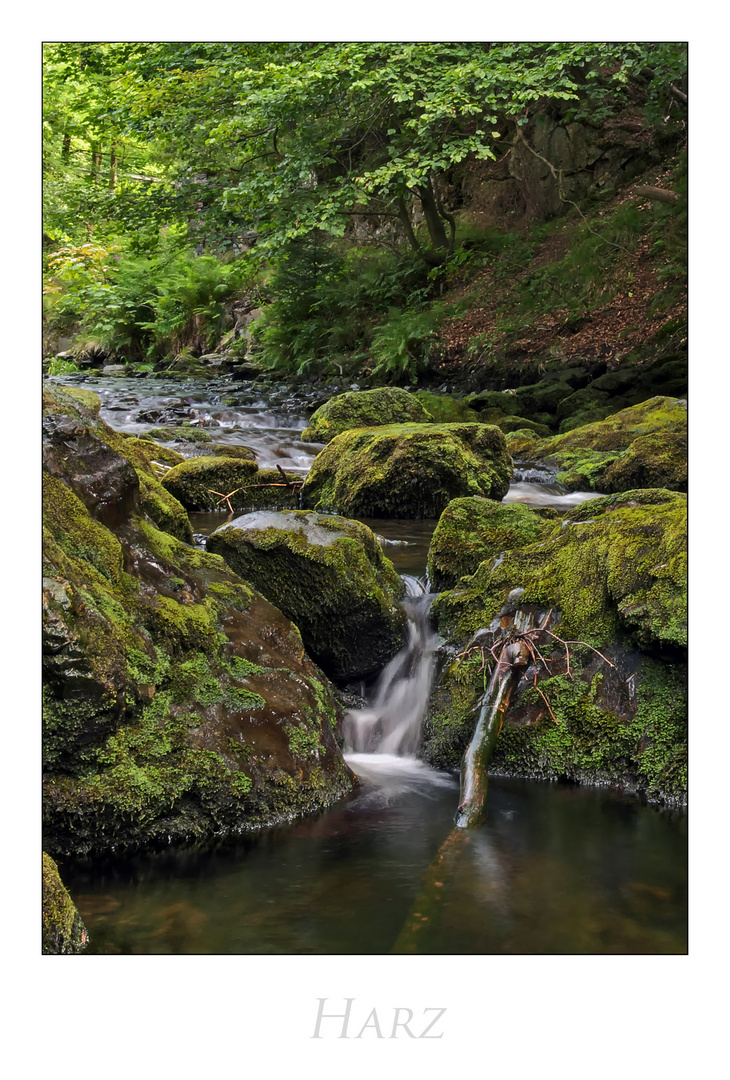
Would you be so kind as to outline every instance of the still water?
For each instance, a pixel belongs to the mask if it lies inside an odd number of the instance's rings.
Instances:
[[[663,811],[612,790],[491,777],[487,821],[466,837],[441,889],[437,912],[421,913],[424,880],[433,880],[433,861],[452,829],[459,793],[458,776],[434,771],[412,756],[417,739],[407,693],[426,694],[433,643],[419,596],[427,597],[426,556],[435,521],[366,520],[380,537],[386,554],[405,579],[415,612],[412,652],[370,687],[369,707],[378,706],[382,731],[394,735],[395,754],[384,740],[375,754],[367,738],[349,737],[345,757],[361,781],[358,791],[323,815],[219,844],[89,861],[58,859],[61,874],[90,932],[89,954],[386,954],[394,950],[406,926],[418,925],[418,951],[430,954],[661,954],[687,951],[687,818],[682,811]],[[283,392],[263,398],[254,386],[191,386],[93,378],[83,382],[102,396],[102,416],[112,427],[138,434],[167,423],[202,424],[218,443],[243,443],[254,448],[261,467],[277,464],[305,475],[320,447],[299,441],[308,414],[301,402]],[[551,478],[517,470],[505,501],[566,509],[593,495],[563,492]],[[228,518],[221,512],[189,515],[199,542]],[[371,721],[367,709],[352,714],[359,724]],[[200,451],[175,444],[187,455]]]
[[[390,954],[406,921],[413,918],[422,878],[451,828],[459,794],[457,777],[434,772],[415,759],[353,754],[350,765],[362,776],[360,792],[321,816],[206,850],[179,850],[83,865],[60,862],[61,873],[89,929],[91,953],[165,954]],[[662,954],[686,952],[686,816],[641,805],[637,800],[604,790],[495,777],[490,780],[488,819],[468,839],[442,900],[439,919],[420,933],[419,951],[432,954]]]

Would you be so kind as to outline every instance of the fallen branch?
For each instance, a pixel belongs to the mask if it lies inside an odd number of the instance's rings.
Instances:
[[[679,195],[675,192],[649,185],[639,185],[634,188],[634,194],[640,197],[644,197],[671,205],[675,205],[679,199]]]

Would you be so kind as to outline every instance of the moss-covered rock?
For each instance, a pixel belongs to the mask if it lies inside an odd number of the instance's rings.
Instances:
[[[586,502],[568,513],[536,542],[524,543],[515,533],[515,547],[500,558],[483,560],[476,571],[434,601],[433,613],[446,646],[429,709],[423,751],[427,760],[440,767],[457,765],[474,728],[474,715],[489,679],[490,647],[498,643],[510,626],[520,630],[546,622],[546,630],[532,638],[541,656],[524,674],[513,696],[490,768],[509,774],[619,783],[654,797],[682,801],[686,796],[686,497],[666,490],[637,490]]]
[[[94,402],[89,403],[67,388],[45,384],[43,395],[43,444],[44,470],[67,484],[101,523],[113,527],[127,518],[130,513],[139,511],[147,516],[160,528],[186,542],[192,542],[192,530],[185,508],[160,484],[160,475],[165,471],[155,462],[164,458],[166,450],[154,443],[127,437],[111,428],[98,418],[98,408]]]
[[[611,493],[639,486],[658,486],[671,490],[685,491],[687,484],[687,415],[686,402],[680,399],[657,397],[612,414],[604,419],[542,441],[510,440],[510,450],[515,455],[548,465],[556,471],[558,481],[569,490],[591,490]]]
[[[164,844],[256,827],[322,808],[349,790],[354,782],[334,739],[342,715],[331,686],[306,653],[296,627],[214,554],[201,552],[156,527],[143,512],[138,475],[129,460],[104,443],[94,421],[57,398],[46,419],[46,471],[44,497],[44,845],[49,853],[95,851],[128,845]],[[112,489],[118,497],[112,506],[107,497]]]
[[[179,426],[166,426],[153,428],[144,436],[155,441],[202,444],[207,444],[213,442],[213,438],[210,433],[199,427],[181,425]]]
[[[398,603],[405,590],[401,579],[385,556],[373,532],[360,522],[303,511],[261,512],[245,515],[216,530],[208,539],[207,550],[220,554],[233,570],[252,584],[298,626],[308,653],[331,678],[339,681],[370,676],[378,670],[405,644],[405,613]]]
[[[72,900],[61,880],[57,866],[53,859],[44,852],[42,856],[42,953],[46,955],[71,954],[78,953],[85,945],[88,939],[86,929]]]
[[[472,422],[476,420],[483,420],[469,404],[467,399],[456,398],[445,393],[437,393],[426,390],[419,390],[413,395],[424,408],[428,414],[428,421],[438,423],[465,422]]]
[[[407,423],[429,423],[433,418],[416,396],[401,388],[395,387],[381,387],[365,391],[355,391],[335,396],[315,411],[301,437],[305,441],[327,443],[343,431],[358,428]]]
[[[526,546],[540,539],[553,528],[558,515],[556,510],[547,507],[534,511],[518,503],[504,504],[478,497],[454,499],[442,513],[432,537],[428,555],[427,566],[431,588],[436,591],[453,588],[463,576],[473,574],[484,560],[498,560],[507,551]]]
[[[451,499],[474,495],[501,500],[507,492],[512,471],[512,460],[508,454],[504,434],[496,427],[476,423],[462,424],[407,424],[357,429],[341,433],[317,456],[303,487],[302,498],[305,506],[320,511],[333,511],[351,517],[437,518]]]
[[[190,458],[168,471],[162,479],[163,486],[188,510],[207,510],[226,505],[222,497],[228,495],[234,509],[291,507],[298,495],[292,487],[287,487],[280,473],[276,470],[259,470],[257,462],[249,457],[216,455]],[[300,483],[301,477],[288,473],[287,478],[290,484]]]

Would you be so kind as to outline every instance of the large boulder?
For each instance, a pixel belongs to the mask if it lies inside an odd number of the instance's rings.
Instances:
[[[540,537],[531,541],[529,527],[513,531],[511,548],[482,561],[474,573],[434,600],[432,612],[445,645],[425,727],[423,756],[438,767],[456,767],[469,740],[494,659],[505,636],[537,625],[546,628],[532,637],[536,655],[515,689],[490,766],[497,773],[618,784],[655,798],[682,802],[686,797],[687,767],[686,688],[687,601],[686,584],[687,497],[667,490],[637,490],[585,502],[553,522],[536,516],[532,532]],[[467,544],[479,523],[478,514],[463,514],[462,531]],[[460,569],[460,544],[454,540],[454,577]],[[452,516],[452,535],[459,522]]]
[[[83,949],[88,939],[87,932],[79,914],[70,896],[62,882],[55,861],[44,852],[42,856],[42,954],[65,955],[77,953]]]
[[[349,392],[333,397],[315,411],[301,437],[304,441],[327,443],[343,431],[356,428],[415,422],[429,423],[433,417],[414,395],[401,388],[393,387],[381,387],[370,390]]]
[[[405,614],[398,601],[404,594],[404,583],[383,553],[375,534],[363,524],[340,517],[304,511],[259,512],[240,517],[216,530],[208,539],[207,549],[221,556],[234,571],[253,585],[295,623],[301,633],[306,650],[330,678],[340,681],[365,677],[379,670],[405,643]]]
[[[161,484],[160,475],[164,470],[155,464],[156,458],[163,462],[166,451],[152,442],[127,438],[104,423],[98,416],[100,400],[93,392],[45,384],[43,392],[43,445],[44,469],[47,475],[56,477],[68,486],[102,524],[113,528],[133,511],[138,511],[149,518],[158,528],[186,542],[192,541],[192,530],[185,508]]]
[[[448,424],[403,424],[346,431],[334,438],[316,458],[303,487],[302,496],[304,506],[320,511],[331,511],[353,517],[436,518],[453,498],[475,495],[501,500],[507,492],[512,472],[512,464],[503,433],[495,427],[478,423]]]
[[[481,563],[488,559],[499,560],[506,551],[536,542],[553,529],[558,515],[556,510],[548,507],[533,511],[519,503],[504,504],[478,497],[454,499],[444,510],[433,533],[428,554],[427,566],[431,588],[436,591],[453,588],[463,576],[474,574]]]
[[[514,457],[544,464],[555,470],[557,481],[567,489],[615,493],[637,487],[659,487],[684,492],[687,486],[687,404],[685,400],[663,397],[655,397],[640,404],[618,411],[601,420],[548,439],[536,439],[526,431],[512,433],[507,439]]]
[[[350,790],[354,780],[338,749],[335,732],[343,716],[331,684],[305,652],[299,632],[285,616],[231,570],[219,556],[197,550],[158,528],[145,509],[138,469],[123,453],[125,441],[59,390],[44,421],[44,581],[43,669],[44,683],[44,847],[50,853],[100,851],[132,845],[158,845],[249,829],[323,808]]]

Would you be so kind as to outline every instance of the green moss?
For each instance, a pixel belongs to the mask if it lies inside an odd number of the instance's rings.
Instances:
[[[507,451],[504,435],[492,425],[470,424],[404,424],[346,431],[336,437],[315,459],[302,491],[304,505],[323,511],[333,511],[354,517],[438,517],[451,499],[475,495],[500,499],[506,494],[512,472],[512,461]]]
[[[555,510],[534,511],[520,504],[501,504],[482,498],[475,497],[452,500],[443,512],[433,534],[429,550],[427,565],[431,587],[436,591],[454,587],[460,578],[474,573],[483,560],[496,560],[506,551],[527,546],[540,539],[553,529],[557,514]]]
[[[260,695],[244,688],[230,687],[226,693],[226,703],[230,708],[251,711],[263,709],[266,705],[265,699]]]
[[[43,507],[44,525],[48,531],[46,535],[47,542],[56,542],[66,555],[87,561],[110,583],[119,584],[123,565],[123,554],[120,542],[111,532],[92,518],[79,498],[57,478],[43,473]]]
[[[212,435],[200,428],[182,425],[173,427],[159,427],[150,430],[144,437],[156,441],[161,440],[165,442],[204,443],[213,443]]]
[[[668,397],[656,397],[637,405],[612,413],[599,422],[584,424],[563,434],[535,443],[522,440],[509,441],[511,451],[531,460],[545,462],[558,470],[557,481],[572,490],[591,490],[613,492],[642,487],[661,487],[673,490],[685,490],[687,482],[687,423],[686,402]]]
[[[221,555],[235,572],[254,585],[299,628],[307,651],[333,678],[361,677],[379,668],[404,642],[405,616],[396,601],[403,595],[404,584],[385,555],[373,532],[361,523],[336,516],[327,517],[298,510],[273,513],[256,513],[240,519],[236,524],[221,527],[208,540],[209,549]]]
[[[295,758],[304,758],[325,752],[320,742],[320,731],[318,726],[308,728],[305,723],[285,725],[291,751]]]
[[[431,419],[431,415],[417,397],[400,388],[394,387],[381,387],[372,390],[350,392],[333,397],[324,405],[315,411],[301,437],[305,441],[327,443],[342,431],[358,428],[411,422],[428,423]]]
[[[442,627],[465,637],[491,622],[515,587],[525,589],[519,603],[560,609],[563,637],[581,639],[597,647],[614,638],[619,631],[630,634],[638,644],[686,647],[686,498],[668,491],[644,497],[643,492],[629,492],[610,500],[594,499],[571,511],[545,540],[507,553],[500,565],[482,563],[474,575],[461,581],[459,591],[441,594],[432,607]]]
[[[42,858],[42,951],[43,955],[71,954],[79,952],[89,938],[76,908],[60,877],[57,865],[51,857],[43,851]]]
[[[413,396],[424,408],[428,414],[428,422],[442,423],[461,422],[472,422],[479,419],[466,400],[455,398],[446,394],[435,393],[427,390],[417,390]]]
[[[64,386],[63,389],[64,394],[77,401],[90,410],[93,414],[98,415],[101,405],[101,399],[97,394],[90,390],[78,387]]]

